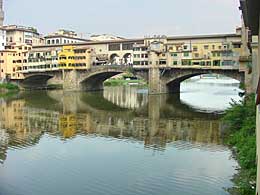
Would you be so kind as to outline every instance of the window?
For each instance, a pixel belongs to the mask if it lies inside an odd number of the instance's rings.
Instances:
[[[234,44],[234,46],[233,44],[234,48],[241,48],[241,44]]]
[[[204,45],[204,49],[207,50],[209,49],[209,46],[208,45]]]
[[[123,43],[122,45],[122,49],[125,50],[133,50],[133,43]]]
[[[59,39],[56,39],[56,44],[59,44]]]
[[[108,48],[109,46],[108,50],[109,48],[109,51],[119,51],[121,49],[120,44],[109,44]]]
[[[173,65],[178,65],[178,61],[173,61]]]
[[[196,47],[193,47],[193,51],[196,52],[198,51],[198,47],[194,46]]]
[[[184,52],[184,57],[189,57],[189,52]]]
[[[140,65],[140,61],[134,61],[133,64],[136,65]]]
[[[176,53],[172,53],[171,56],[173,57],[177,57],[179,55]]]
[[[185,49],[183,50],[185,50],[189,49],[188,48],[187,44],[186,46],[185,44],[183,48]]]

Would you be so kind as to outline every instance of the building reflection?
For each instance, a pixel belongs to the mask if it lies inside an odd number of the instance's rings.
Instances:
[[[187,108],[180,108],[180,104],[179,106],[167,104],[167,96],[148,96],[142,99],[146,102],[140,102],[140,96],[135,94],[135,98],[132,98],[134,110],[130,109],[117,111],[111,111],[111,106],[108,106],[107,110],[93,107],[97,105],[88,101],[94,97],[94,100],[100,101],[100,95],[90,94],[91,98],[86,98],[86,94],[66,94],[59,92],[52,92],[52,94],[41,95],[42,99],[47,99],[56,95],[59,100],[51,106],[36,104],[37,100],[32,100],[33,96],[29,97],[21,95],[21,97],[11,101],[1,100],[0,109],[0,158],[2,162],[6,159],[6,151],[9,147],[14,148],[23,148],[38,143],[42,135],[46,134],[57,137],[64,140],[69,140],[74,138],[79,135],[82,136],[92,135],[106,137],[112,137],[116,139],[129,139],[143,142],[145,147],[157,150],[164,150],[168,144],[175,143],[178,141],[186,142],[190,144],[218,145],[221,144],[221,124],[217,117],[211,117],[198,114],[187,111]],[[138,104],[133,103],[137,98]],[[123,105],[120,101],[119,106]],[[107,100],[103,98],[102,102]],[[133,92],[128,94],[131,96]]]

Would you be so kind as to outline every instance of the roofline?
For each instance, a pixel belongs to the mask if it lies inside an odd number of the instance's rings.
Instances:
[[[241,35],[232,33],[228,34],[219,34],[205,35],[185,36],[172,36],[167,38],[167,40],[180,40],[195,39],[202,39],[209,38],[207,39],[211,38],[213,39],[214,38],[220,38],[235,37],[241,37]]]
[[[33,46],[33,48],[37,48],[54,47],[61,47],[70,45],[73,46],[91,45],[108,44],[127,43],[132,43],[143,44],[145,39],[149,39],[150,38],[137,38],[135,39],[131,39],[117,40],[99,41],[87,41],[83,43],[73,43],[65,44],[47,45],[43,45]],[[208,35],[182,36],[170,36],[165,39],[170,40],[185,40],[202,39],[208,39],[219,38],[236,37],[238,38],[242,36],[238,34],[230,33],[232,34],[218,34]],[[150,39],[157,39],[151,37]]]
[[[41,34],[37,31],[32,30],[28,29],[20,28],[19,26],[15,26],[17,27],[15,28],[8,29],[8,26],[2,26],[1,28],[0,26],[0,30],[3,30],[7,32],[10,31],[20,31],[33,33],[39,35]]]
[[[76,37],[72,37],[64,35],[48,35],[43,37],[45,38],[43,39],[52,38],[58,38],[59,37],[72,39],[76,40],[87,41],[91,41],[87,39],[78,38]]]

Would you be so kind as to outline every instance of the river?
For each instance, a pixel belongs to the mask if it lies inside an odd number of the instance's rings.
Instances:
[[[117,87],[105,88],[104,92],[92,93],[81,92],[43,91],[24,92],[0,99],[0,195],[127,195],[224,195],[229,193],[225,190],[233,186],[231,180],[236,171],[237,162],[231,157],[232,153],[223,143],[222,136],[224,130],[220,120],[222,112],[228,108],[232,99],[236,101],[240,100],[237,84],[231,84],[225,81],[222,83],[205,79],[197,81],[182,83],[181,95],[161,95],[147,96],[147,89],[139,89],[135,87]]]

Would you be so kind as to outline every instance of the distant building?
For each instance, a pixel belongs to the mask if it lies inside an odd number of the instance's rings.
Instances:
[[[112,35],[107,34],[104,34],[100,35],[92,35],[90,38],[91,41],[106,41],[119,40],[123,40],[124,38]]]
[[[6,45],[6,30],[1,27],[0,28],[0,50],[4,50]]]
[[[44,43],[43,40],[42,36],[38,33],[37,29],[33,28],[34,27],[29,27],[13,25],[9,25],[7,26],[3,26],[3,28],[6,32],[6,43],[7,45],[18,44],[25,44],[37,46],[35,45],[41,45]]]
[[[61,29],[54,33],[48,35],[44,37],[45,46],[46,45],[61,45],[66,44],[79,43],[83,43],[89,41],[89,40],[81,38],[73,31],[65,30]]]

